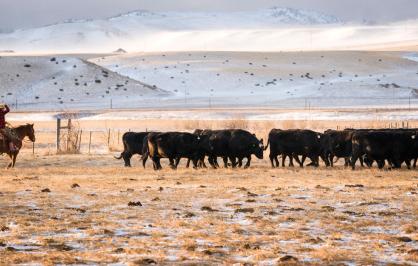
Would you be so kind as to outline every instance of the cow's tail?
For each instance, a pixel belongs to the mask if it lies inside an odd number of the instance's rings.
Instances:
[[[119,157],[114,156],[114,158],[119,160],[122,159],[125,152],[126,150],[127,152],[127,146],[124,140],[123,142],[124,150],[120,155]]]
[[[154,136],[148,136],[147,140],[148,150],[148,156],[152,157],[151,158],[155,157],[157,152],[157,148],[155,142],[155,138],[152,137]]]
[[[268,138],[268,140],[267,144],[264,148],[264,151],[267,150],[270,144],[270,138]]]

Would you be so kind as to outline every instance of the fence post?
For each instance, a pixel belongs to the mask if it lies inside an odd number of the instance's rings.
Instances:
[[[35,155],[35,144],[36,143],[32,142],[32,154]]]
[[[61,123],[61,119],[59,118],[57,118],[57,129],[56,144],[56,148],[58,152],[60,149],[60,137]]]
[[[110,144],[110,127],[108,130],[108,142],[107,140],[108,143],[108,147]]]
[[[92,131],[90,131],[89,134],[89,143],[88,150],[88,154],[90,154],[91,148],[91,143],[92,135]]]
[[[81,147],[82,133],[84,131],[80,130],[80,133],[78,145],[78,151],[80,152],[81,151]]]

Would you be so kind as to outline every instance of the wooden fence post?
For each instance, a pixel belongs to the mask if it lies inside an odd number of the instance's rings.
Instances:
[[[91,148],[91,143],[92,135],[92,131],[90,131],[89,134],[89,143],[88,150],[88,154],[90,154]]]
[[[81,147],[82,133],[84,131],[80,130],[79,140],[78,145],[78,150],[80,153]]]
[[[108,148],[110,145],[110,127],[108,130],[108,138],[107,142],[108,144]]]
[[[61,123],[61,119],[59,118],[57,118],[57,130],[56,143],[57,147],[56,148],[58,152],[60,149],[60,137]]]

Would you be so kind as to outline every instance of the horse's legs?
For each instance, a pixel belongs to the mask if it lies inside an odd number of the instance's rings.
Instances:
[[[14,168],[16,161],[18,153],[17,151],[16,154],[15,152],[12,156],[12,168]]]
[[[10,161],[7,167],[6,168],[6,169],[10,169],[13,165],[13,154],[11,153],[7,153],[10,158]]]

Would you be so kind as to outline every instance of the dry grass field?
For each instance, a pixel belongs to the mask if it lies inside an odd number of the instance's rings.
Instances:
[[[121,148],[121,143],[117,141],[118,131],[129,128],[136,130],[148,129],[189,131],[198,128],[244,127],[264,138],[271,127],[289,128],[304,127],[320,130],[345,126],[378,127],[388,125],[391,121],[349,121],[336,123],[331,121],[249,121],[237,119],[230,121],[82,121],[77,125],[83,131],[81,155],[56,155],[54,122],[35,122],[37,141],[33,155],[30,144],[26,142],[15,169],[0,172],[0,265],[23,264],[105,264],[128,265],[165,264],[218,264],[273,265],[277,264],[334,265],[418,265],[418,174],[415,170],[383,171],[375,169],[361,169],[354,171],[338,166],[332,169],[294,168],[271,169],[268,160],[254,160],[250,169],[185,169],[183,160],[181,167],[175,171],[163,164],[164,169],[156,173],[149,162],[145,170],[140,167],[139,157],[134,156],[132,169],[123,168],[123,162],[113,158]],[[88,131],[93,131],[92,153],[87,155]],[[109,146],[106,133],[110,127],[112,131]],[[6,166],[7,161],[5,157],[0,163],[0,167]]]
[[[406,264],[418,264],[418,176],[416,171],[385,171],[363,169],[354,172],[343,167],[312,169],[270,169],[267,161],[255,161],[251,169],[209,169],[197,170],[181,168],[176,171],[166,168],[159,172],[140,168],[135,156],[132,169],[126,169],[110,155],[33,155],[26,150],[18,162],[18,169],[2,171],[0,186],[0,263],[4,265],[34,263],[47,265],[58,264],[126,264],[131,265],[156,264],[295,264],[318,265],[343,263],[347,265]]]

